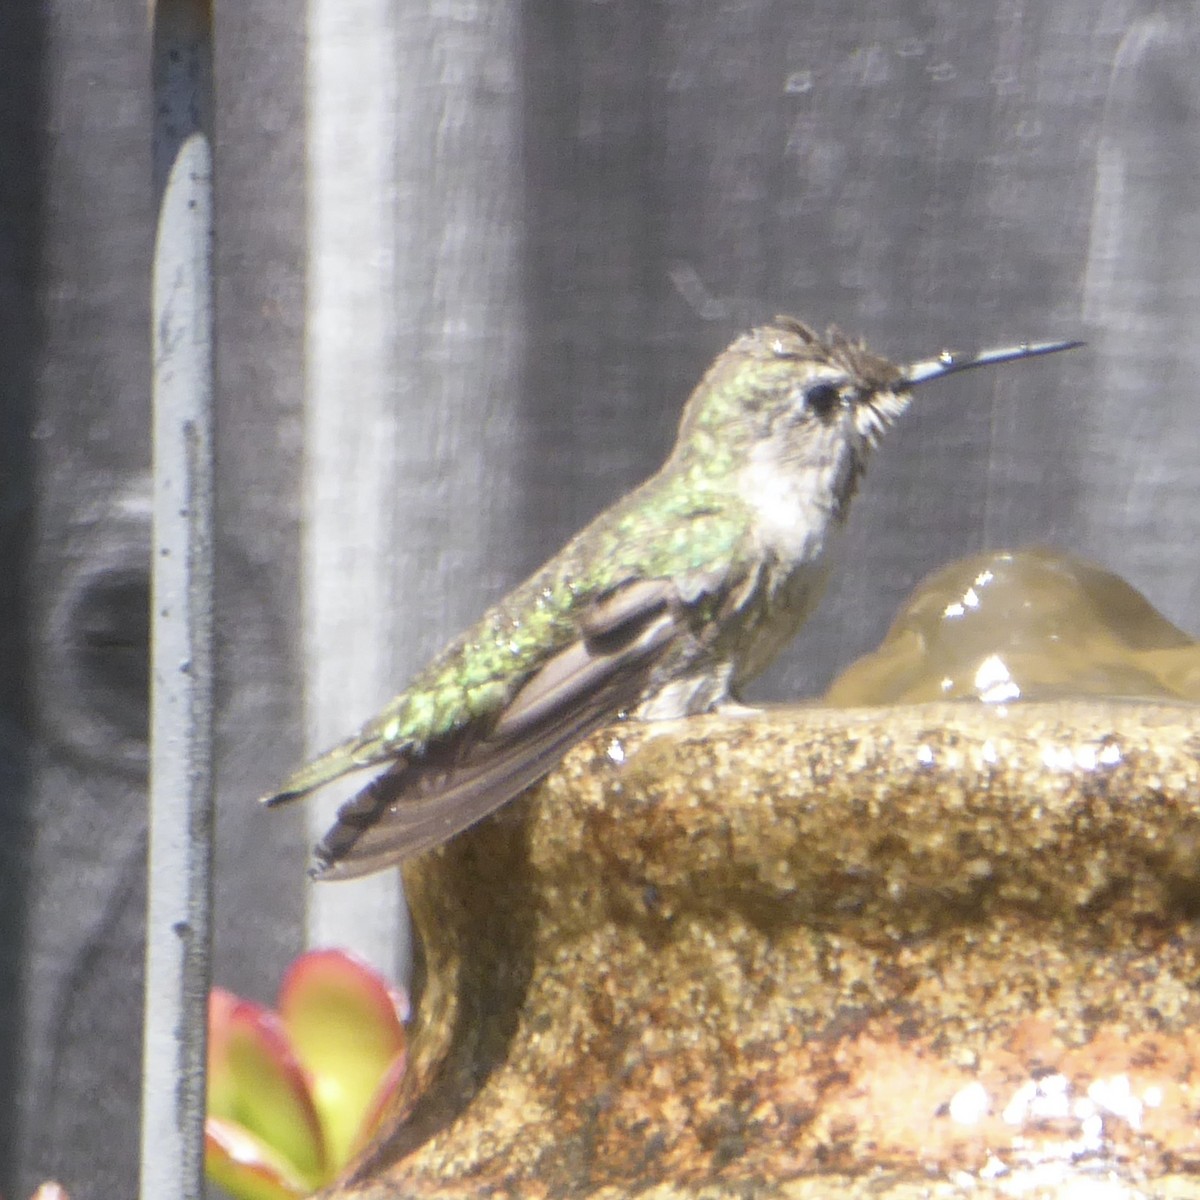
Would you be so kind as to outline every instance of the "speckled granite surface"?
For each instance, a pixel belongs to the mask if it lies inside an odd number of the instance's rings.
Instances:
[[[407,869],[406,879],[428,955],[404,1113],[338,1195],[361,1197],[443,1197],[1192,1196],[1199,1197],[1200,1087],[1200,707],[1075,700],[1011,705],[936,704],[848,710],[780,709],[759,717],[623,728],[593,737],[527,798]]]

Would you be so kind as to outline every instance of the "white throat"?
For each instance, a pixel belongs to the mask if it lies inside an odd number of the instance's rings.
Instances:
[[[762,548],[783,560],[797,565],[819,559],[839,522],[834,509],[838,478],[846,472],[846,465],[836,457],[801,467],[781,460],[770,442],[756,446],[741,474],[739,494],[754,512],[756,534]]]

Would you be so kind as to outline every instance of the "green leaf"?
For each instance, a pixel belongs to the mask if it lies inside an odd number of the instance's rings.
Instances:
[[[277,1016],[257,1004],[225,994],[210,1004],[209,1114],[235,1124],[259,1138],[276,1151],[313,1190],[326,1180],[329,1172],[324,1136],[306,1075]]]
[[[219,1117],[209,1116],[206,1121],[205,1136],[205,1171],[208,1178],[237,1200],[291,1200],[309,1195],[313,1189],[286,1159],[263,1140],[236,1124]]]
[[[406,1053],[402,1052],[392,1063],[382,1080],[367,1108],[356,1134],[355,1142],[351,1149],[351,1155],[357,1155],[366,1147],[380,1130],[384,1117],[388,1114],[391,1102],[397,1093],[406,1073]]]
[[[341,950],[323,950],[302,955],[292,965],[282,983],[277,1006],[292,1043],[310,1078],[313,1096],[324,1130],[332,1169],[345,1165],[358,1142],[359,1133],[383,1080],[406,1046],[403,1025],[409,1014],[408,998],[402,990],[393,988],[365,963]]]
[[[224,989],[214,986],[209,995],[206,1099],[207,1114],[234,1118],[237,1102],[237,1089],[229,1057],[230,1017],[240,998]]]

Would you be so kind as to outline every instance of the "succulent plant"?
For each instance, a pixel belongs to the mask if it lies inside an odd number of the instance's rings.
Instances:
[[[274,1011],[215,987],[210,996],[205,1166],[209,1179],[239,1200],[280,1200],[307,1195],[333,1180],[370,1136],[405,1071],[405,1023],[409,1014],[408,997],[360,960],[341,950],[319,950],[300,955],[285,974]]]

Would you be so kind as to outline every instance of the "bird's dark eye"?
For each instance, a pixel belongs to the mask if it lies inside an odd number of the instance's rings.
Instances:
[[[807,408],[818,416],[825,417],[841,403],[841,388],[838,384],[831,382],[816,384],[808,389],[805,396],[805,401]]]

